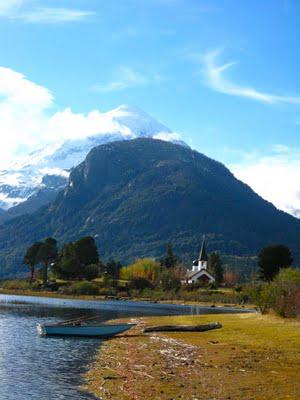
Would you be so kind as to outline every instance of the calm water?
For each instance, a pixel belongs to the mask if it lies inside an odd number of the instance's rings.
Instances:
[[[37,335],[36,326],[37,322],[53,322],[80,316],[96,316],[102,321],[114,318],[148,315],[193,314],[202,314],[220,312],[232,312],[232,309],[215,309],[199,307],[169,306],[156,304],[113,301],[108,302],[92,301],[92,302],[17,296],[0,295],[0,400],[61,400],[70,399],[74,400],[95,399],[88,394],[80,391],[79,386],[82,382],[82,376],[95,355],[101,342],[99,339],[72,338],[42,338]]]

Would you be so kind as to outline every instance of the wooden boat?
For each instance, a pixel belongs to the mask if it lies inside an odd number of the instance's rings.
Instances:
[[[100,324],[90,325],[85,323],[85,321],[73,321],[69,322],[54,324],[38,324],[37,327],[38,333],[42,336],[77,336],[94,337],[107,338],[112,337],[118,334],[126,331],[136,325],[134,324]]]

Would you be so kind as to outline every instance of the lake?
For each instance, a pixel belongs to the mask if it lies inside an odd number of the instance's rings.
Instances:
[[[101,343],[100,339],[82,338],[46,338],[37,336],[36,324],[40,322],[54,322],[84,316],[92,317],[97,316],[99,321],[103,321],[116,318],[149,315],[204,314],[211,313],[237,312],[238,309],[167,305],[140,302],[114,301],[86,301],[22,296],[0,295],[0,400],[63,400],[67,399],[78,400],[96,399],[94,397],[80,390],[80,386],[83,382],[83,375],[96,353]]]

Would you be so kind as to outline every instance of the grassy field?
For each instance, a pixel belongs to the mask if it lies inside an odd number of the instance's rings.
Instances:
[[[190,400],[223,400],[228,399],[245,400],[256,399],[262,400],[299,399],[300,387],[300,320],[284,320],[270,315],[264,316],[257,314],[229,314],[223,315],[157,317],[137,319],[138,325],[128,333],[104,343],[95,362],[87,375],[87,389],[105,400],[111,399],[126,400],[169,400],[173,399]],[[142,334],[142,329],[146,326],[164,324],[194,324],[211,322],[218,321],[224,325],[222,329],[201,333],[170,333]]]

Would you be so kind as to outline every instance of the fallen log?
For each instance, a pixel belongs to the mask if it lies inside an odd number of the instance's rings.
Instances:
[[[145,333],[152,332],[202,332],[222,328],[222,326],[219,322],[215,322],[213,323],[198,325],[174,325],[156,326],[145,328],[143,332]]]

